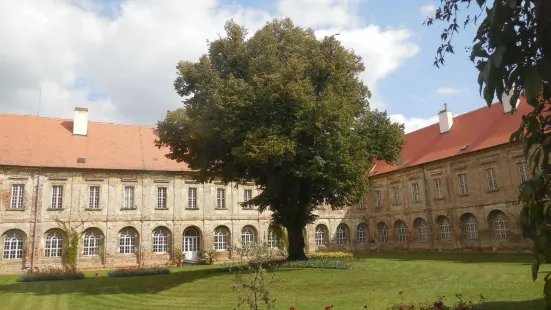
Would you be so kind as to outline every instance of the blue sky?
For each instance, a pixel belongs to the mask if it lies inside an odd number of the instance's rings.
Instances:
[[[361,76],[373,92],[372,106],[387,110],[394,120],[404,122],[410,131],[435,122],[435,117],[446,102],[453,113],[463,113],[485,106],[478,93],[477,72],[464,49],[472,40],[475,28],[471,27],[459,34],[455,39],[456,54],[448,56],[446,66],[439,69],[432,65],[443,24],[437,24],[430,28],[422,25],[424,18],[421,8],[438,5],[441,1],[370,0],[142,0],[31,0],[27,1],[5,1],[0,4],[0,39],[8,46],[0,51],[0,80],[7,82],[0,86],[0,113],[32,114],[36,112],[39,90],[42,90],[41,116],[70,118],[75,106],[89,106],[92,120],[145,125],[152,125],[168,111],[182,105],[172,87],[177,62],[181,60],[196,60],[206,49],[206,39],[215,39],[223,30],[223,24],[227,19],[232,18],[254,31],[273,18],[290,17],[300,26],[313,28],[320,36],[338,32],[344,45],[353,49],[364,58],[366,72]]]

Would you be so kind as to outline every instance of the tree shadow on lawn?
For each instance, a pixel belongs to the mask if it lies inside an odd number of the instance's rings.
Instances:
[[[388,259],[400,261],[421,261],[425,260],[432,261],[445,261],[463,263],[504,263],[531,264],[532,260],[532,254],[516,253],[464,253],[442,252],[424,252],[420,253],[410,252],[381,252],[377,253],[357,254],[356,257],[360,259],[368,259],[372,258],[379,259]]]
[[[494,310],[520,310],[545,309],[545,303],[542,297],[541,299],[522,301],[501,301],[485,302],[483,309]]]
[[[82,280],[68,280],[29,282],[22,283],[18,282],[2,285],[0,285],[0,294],[5,293],[30,293],[41,296],[48,295],[74,294],[89,295],[143,294],[155,294],[175,287],[186,283],[218,276],[232,276],[233,273],[216,268],[217,269],[206,269],[175,272],[165,275],[160,275],[129,277],[88,277]],[[279,269],[278,273],[284,271]],[[231,283],[230,278],[227,283]]]

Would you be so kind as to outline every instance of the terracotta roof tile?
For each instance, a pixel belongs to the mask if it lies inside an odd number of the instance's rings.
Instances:
[[[504,114],[502,104],[494,103],[489,107],[485,107],[454,117],[452,129],[448,132],[441,134],[437,123],[405,135],[405,143],[402,154],[402,160],[399,165],[393,165],[382,161],[377,163],[369,176],[374,176],[400,169],[476,151],[508,143],[511,134],[519,128],[523,115],[529,113],[531,108],[523,97],[519,106],[513,114]],[[460,150],[464,146],[468,147],[464,150]]]

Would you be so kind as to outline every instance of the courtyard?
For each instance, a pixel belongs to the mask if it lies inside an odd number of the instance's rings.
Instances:
[[[487,305],[486,309],[537,309],[543,306],[543,280],[531,281],[530,270],[531,254],[475,254],[453,253],[370,253],[357,256],[349,270],[295,269],[279,269],[277,277],[280,281],[270,290],[277,300],[275,309],[288,310],[292,305],[296,309],[322,309],[329,305],[334,305],[334,309],[382,309],[399,302],[417,302],[434,300],[441,294],[448,301],[455,301],[455,294],[461,293],[466,300],[477,300],[480,294],[484,295]],[[0,298],[3,309],[163,309],[232,309],[237,299],[237,294],[232,291],[232,274],[218,271],[219,265],[209,266],[192,266],[172,269],[172,274],[129,278],[109,278],[106,271],[101,271],[101,277],[95,277],[93,272],[86,272],[87,279],[81,280],[22,283],[16,282],[18,275],[0,275]]]

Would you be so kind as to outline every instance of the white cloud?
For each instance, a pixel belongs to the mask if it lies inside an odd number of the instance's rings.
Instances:
[[[0,50],[0,113],[36,114],[39,90],[42,89],[41,115],[71,118],[74,106],[90,107],[90,119],[95,120],[153,125],[169,110],[179,107],[182,100],[173,89],[173,82],[176,75],[175,65],[181,60],[195,60],[207,50],[206,39],[216,39],[222,33],[225,21],[232,18],[249,28],[251,33],[275,17],[266,11],[235,5],[228,6],[216,0],[193,1],[163,0],[122,1],[118,15],[107,17],[98,14],[103,9],[89,0],[30,0],[28,1],[0,1],[0,40],[3,44]],[[293,17],[297,24],[317,27],[319,35],[340,32],[339,40],[362,56],[367,69],[362,77],[373,92],[378,81],[386,77],[418,52],[419,48],[412,40],[412,32],[407,29],[382,29],[375,25],[362,26],[356,11],[357,0],[326,0],[312,5],[312,0],[280,0],[277,5],[279,17],[292,13],[293,7],[307,9],[310,15]]]
[[[395,122],[400,123],[405,125],[405,133],[408,133],[428,126],[436,123],[439,121],[437,116],[426,118],[408,118],[401,114],[394,114],[389,116],[392,121]]]
[[[462,88],[444,87],[440,88],[438,88],[435,92],[436,94],[443,95],[450,95],[457,94],[466,93],[469,91],[467,87]]]
[[[437,6],[432,4],[430,5],[425,5],[420,8],[420,12],[424,18],[429,17],[434,17],[435,12],[437,8]]]

